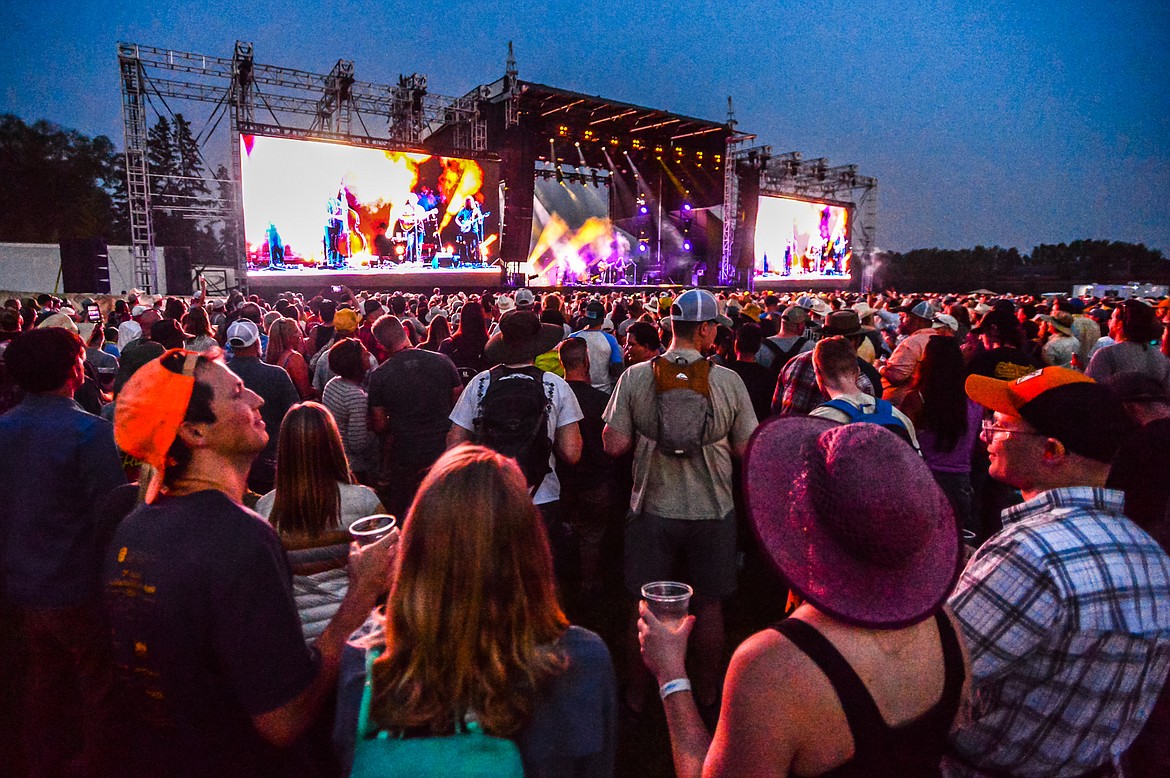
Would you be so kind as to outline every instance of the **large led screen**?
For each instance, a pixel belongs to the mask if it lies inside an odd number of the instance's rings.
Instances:
[[[243,209],[249,261],[251,268],[304,265],[321,268],[358,267],[376,259],[397,262],[430,262],[445,254],[468,264],[485,264],[499,254],[498,218],[499,176],[498,163],[378,149],[320,141],[241,135]]]
[[[757,275],[792,277],[849,279],[852,255],[851,238],[851,209],[846,206],[763,194],[759,199],[755,233],[755,252],[754,267]]]
[[[610,188],[605,184],[608,173],[585,168],[561,176],[558,182],[551,169],[539,171],[535,186],[529,258],[531,281],[534,285],[559,285],[588,282],[595,279],[614,282],[630,263],[630,241],[624,233],[615,228],[610,218]]]

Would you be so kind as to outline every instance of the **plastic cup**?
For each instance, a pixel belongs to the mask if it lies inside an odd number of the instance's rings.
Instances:
[[[357,520],[350,525],[348,531],[353,540],[360,546],[368,545],[376,542],[392,531],[396,525],[396,517],[388,514],[374,514]]]
[[[688,614],[690,599],[693,593],[692,587],[684,583],[669,581],[661,581],[645,584],[641,589],[641,594],[646,601],[651,611],[657,619],[672,626],[684,620]]]

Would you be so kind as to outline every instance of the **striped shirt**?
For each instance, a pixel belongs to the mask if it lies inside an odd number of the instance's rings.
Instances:
[[[340,433],[344,449],[352,470],[361,473],[373,472],[378,465],[377,456],[376,438],[369,426],[367,393],[359,386],[336,375],[325,386],[322,396],[322,403],[334,416]]]
[[[952,756],[943,764],[947,775],[1073,776],[1115,764],[1146,722],[1170,666],[1170,559],[1151,537],[1123,516],[1123,493],[1099,488],[1075,487],[1049,490],[1004,512],[1004,529],[984,544],[969,562],[950,601],[968,644],[972,667],[972,696],[950,741]]]

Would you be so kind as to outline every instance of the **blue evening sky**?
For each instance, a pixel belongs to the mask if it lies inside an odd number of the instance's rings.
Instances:
[[[709,119],[724,120],[728,95],[734,97],[739,126],[780,152],[794,150],[838,164],[853,163],[880,182],[878,245],[889,249],[999,245],[1029,250],[1034,244],[1093,238],[1141,242],[1170,251],[1170,2],[987,1],[854,2],[819,0],[654,3],[629,0],[417,3],[340,1],[76,2],[7,0],[0,4],[1,110],[122,141],[115,43],[120,40],[230,57],[235,39],[253,41],[257,61],[326,73],[338,58],[353,59],[359,80],[392,83],[399,73],[424,72],[435,93],[455,95],[502,75],[507,41],[514,40],[521,78]]]

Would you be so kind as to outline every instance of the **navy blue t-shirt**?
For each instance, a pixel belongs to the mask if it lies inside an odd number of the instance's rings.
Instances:
[[[315,658],[304,642],[292,591],[290,567],[275,531],[261,518],[217,491],[205,491],[182,497],[161,497],[152,505],[139,506],[120,524],[108,551],[105,566],[105,603],[109,617],[118,684],[117,717],[129,775],[284,775],[288,760],[258,735],[250,716],[270,712],[293,700],[309,686],[318,671]]]

